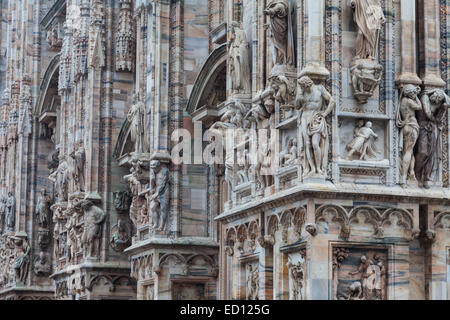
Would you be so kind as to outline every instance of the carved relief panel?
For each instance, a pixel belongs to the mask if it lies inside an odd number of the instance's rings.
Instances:
[[[173,290],[172,294],[174,300],[206,300],[206,295],[205,293],[206,287],[205,283],[173,283]]]
[[[354,247],[350,248],[338,247],[334,247],[332,265],[333,271],[333,299],[342,300],[387,300],[388,270],[387,260],[388,258],[388,253],[387,249],[381,248],[360,248]]]

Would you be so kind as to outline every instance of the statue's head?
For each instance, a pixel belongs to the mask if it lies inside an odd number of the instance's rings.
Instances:
[[[298,81],[299,84],[303,90],[311,88],[314,84],[314,82],[307,76],[302,76]]]
[[[420,91],[420,87],[414,85],[408,84],[409,85],[405,85],[403,89],[403,94],[409,98],[414,99],[415,99],[416,96]],[[418,91],[419,89],[419,92]]]
[[[430,97],[430,101],[434,104],[440,104],[445,101],[445,93],[444,91],[440,89],[436,89],[432,94]]]
[[[152,160],[150,163],[150,168],[155,169],[157,169],[160,165],[160,161],[156,160]]]
[[[361,262],[365,263],[366,261],[367,263],[367,257],[366,256],[362,256],[361,258]]]
[[[368,128],[371,128],[372,126],[372,122],[368,121],[366,124],[367,129]]]

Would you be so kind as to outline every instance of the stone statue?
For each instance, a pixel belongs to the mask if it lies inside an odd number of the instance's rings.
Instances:
[[[85,223],[82,238],[82,243],[86,251],[88,257],[93,257],[98,258],[100,255],[100,248],[102,233],[102,225],[105,220],[106,215],[103,210],[95,205],[89,200],[83,200],[75,205],[75,210],[83,210]]]
[[[58,196],[57,195],[58,201],[67,201],[68,197],[68,189],[69,171],[69,167],[67,163],[67,161],[63,160],[59,163],[57,170],[52,173],[49,177],[49,178],[54,184],[55,191],[57,192]]]
[[[438,167],[442,152],[441,147],[441,133],[444,117],[449,106],[450,108],[450,99],[442,89],[425,90],[421,99],[422,105],[422,110],[416,113],[420,129],[416,148],[415,161],[415,173],[420,185],[426,188],[430,188],[430,184],[433,179],[433,174]]]
[[[30,259],[29,257],[31,249],[26,238],[24,239],[14,237],[14,242],[16,246],[17,256],[13,264],[13,268],[15,272],[15,281],[17,282],[24,283],[27,277],[28,273],[28,268],[30,263]]]
[[[6,206],[7,198],[3,196],[3,197],[0,198],[0,233],[3,233],[5,225],[5,220]]]
[[[422,110],[422,104],[418,97],[421,90],[420,87],[409,84],[403,87],[400,94],[399,105],[396,118],[396,124],[399,129],[400,127],[399,146],[399,151],[402,156],[401,162],[400,183],[402,185],[406,185],[408,178],[414,181],[416,180],[414,169],[415,165],[414,149],[419,135],[419,126],[415,113]]]
[[[70,156],[74,161],[75,165],[74,172],[74,177],[76,189],[81,192],[85,192],[85,165],[86,159],[85,150],[83,146],[83,142],[79,141],[75,146],[75,147],[74,151],[70,154]]]
[[[251,94],[251,76],[250,72],[249,49],[249,45],[247,41],[246,35],[240,24],[234,21],[231,24],[231,37],[229,47],[229,51],[230,71],[232,83],[232,91],[236,94]]]
[[[322,175],[326,174],[328,150],[329,148],[329,138],[326,120],[325,118],[332,112],[335,106],[335,102],[331,95],[322,84],[317,85],[307,76],[303,76],[298,80],[301,90],[296,103],[297,108],[300,109],[299,116],[302,144],[303,171],[304,178],[313,175]]]
[[[249,300],[259,300],[259,272],[258,268],[253,266],[249,264],[247,268],[248,269],[247,282],[247,290],[246,299]]]
[[[358,27],[358,30],[356,42],[356,59],[375,59],[378,48],[377,48],[379,40],[381,27],[386,21],[384,14],[378,0],[351,0],[350,3],[354,11],[354,20]]]
[[[270,24],[271,36],[274,53],[274,63],[280,65],[295,65],[295,53],[293,27],[293,23],[291,15],[291,9],[289,4],[289,0],[269,0],[264,13],[270,17]]]
[[[34,262],[34,273],[38,276],[45,276],[51,273],[51,267],[50,262],[45,252],[41,251],[38,257],[37,256]]]
[[[291,292],[292,290],[292,300],[303,300],[303,290],[304,272],[304,268],[303,263],[299,261],[296,265],[289,260],[287,263],[287,267],[289,271],[289,275],[292,285]]]
[[[149,197],[150,207],[150,211],[152,215],[152,222],[155,229],[161,231],[165,231],[166,227],[168,215],[169,196],[170,198],[169,189],[169,171],[167,167],[163,165],[157,160],[152,160],[150,166],[150,192]]]
[[[50,224],[51,214],[50,206],[51,200],[50,196],[48,195],[46,190],[44,189],[38,199],[35,213],[38,218],[38,224],[43,228],[48,228]]]
[[[367,121],[364,126],[355,129],[355,137],[347,146],[348,153],[346,159],[350,161],[354,153],[360,154],[360,160],[370,160],[377,157],[378,152],[374,142],[372,138],[378,139],[378,135],[372,130],[372,123],[369,121]]]
[[[15,217],[16,205],[16,201],[14,196],[12,192],[8,192],[8,198],[6,204],[6,220],[7,230],[13,231],[15,228]]]
[[[146,134],[147,118],[146,109],[144,103],[140,99],[139,94],[133,94],[133,104],[130,109],[127,115],[127,119],[130,124],[130,128],[131,142],[134,143],[134,152],[139,153],[144,153],[148,151],[146,140]]]
[[[69,262],[75,263],[76,259],[76,255],[79,250],[78,244],[77,229],[76,231],[77,226],[76,211],[74,207],[69,207],[66,211],[69,217],[65,226],[67,233],[67,238],[66,249],[68,261]]]
[[[355,97],[359,103],[365,104],[374,93],[381,81],[383,68],[377,61],[378,45],[382,26],[386,20],[378,0],[351,0],[350,3],[354,12],[354,20],[357,26],[358,30],[356,42],[356,55],[351,65],[352,83]]]
[[[351,275],[355,275],[360,274],[361,276],[361,281],[360,281],[362,289],[362,295],[361,299],[368,300],[372,300],[374,290],[377,285],[377,278],[379,282],[379,277],[377,277],[377,267],[373,263],[373,261],[369,259],[365,256],[362,256],[359,267],[358,267],[357,271],[348,273]]]
[[[287,166],[296,164],[297,162],[298,155],[297,140],[295,137],[291,138],[288,137],[286,140],[285,150],[283,150],[280,154],[280,166]]]

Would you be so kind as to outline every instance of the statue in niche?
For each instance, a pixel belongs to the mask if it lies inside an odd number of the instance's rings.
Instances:
[[[8,192],[8,198],[6,204],[6,220],[7,230],[12,231],[15,229],[15,217],[16,205],[16,201],[14,196],[12,192]]]
[[[378,135],[372,130],[372,122],[368,121],[361,127],[355,129],[355,137],[347,146],[348,153],[346,159],[350,161],[355,153],[360,154],[360,160],[366,160],[364,161],[375,159],[379,153],[376,147],[374,140],[378,139]]]
[[[304,271],[304,267],[302,262],[300,261],[296,264],[292,263],[291,259],[287,263],[287,267],[289,271],[289,275],[292,285],[291,292],[292,290],[292,300],[303,300],[303,291]]]
[[[106,215],[103,210],[95,205],[92,201],[88,200],[82,200],[75,205],[75,210],[82,210],[84,213],[84,219],[85,223],[82,238],[82,244],[88,257],[93,257],[98,258],[100,255],[100,248],[102,233],[102,225],[105,220]]]
[[[16,248],[17,253],[17,257],[13,264],[13,268],[15,272],[15,278],[16,282],[24,283],[27,277],[28,273],[28,268],[30,261],[29,257],[31,249],[26,238],[25,239],[14,237],[14,241]]]
[[[229,51],[230,71],[232,83],[232,90],[234,94],[251,94],[251,80],[249,54],[249,45],[247,41],[246,35],[239,22],[233,21],[231,24],[231,35],[229,47]]]
[[[5,220],[6,208],[7,198],[4,196],[0,198],[0,233],[3,233],[5,225]]]
[[[247,279],[247,290],[246,299],[249,300],[259,300],[259,272],[258,268],[249,264],[247,267],[248,272]]]
[[[46,190],[44,189],[38,199],[35,213],[38,218],[38,223],[40,227],[44,228],[48,228],[50,224],[51,214],[50,206],[51,202],[51,198],[48,194]]]
[[[356,99],[361,103],[367,103],[369,97],[371,97],[381,81],[382,73],[382,67],[377,61],[378,46],[381,28],[386,21],[383,11],[378,0],[351,0],[350,3],[354,13],[354,20],[357,26],[358,30],[356,42],[356,55],[351,65],[352,83]]]
[[[426,188],[430,188],[433,178],[433,174],[437,169],[442,156],[441,143],[441,132],[443,128],[446,111],[450,106],[450,99],[442,89],[425,90],[421,99],[422,105],[422,110],[416,113],[419,124],[419,135],[416,148],[415,161],[415,173],[420,185]]]
[[[295,53],[294,44],[293,23],[291,15],[291,9],[289,4],[289,0],[269,0],[264,13],[270,17],[270,22],[271,38],[273,46],[274,56],[274,64],[279,65],[295,65]]]
[[[168,214],[169,196],[170,198],[169,189],[169,171],[167,167],[163,165],[157,160],[152,160],[150,166],[150,187],[149,202],[152,219],[153,226],[156,230],[163,231],[166,229]]]
[[[38,257],[37,256],[34,262],[34,269],[33,267],[34,273],[38,276],[44,276],[49,275],[51,271],[51,267],[50,262],[45,252],[41,251]]]
[[[367,59],[374,60],[376,56],[380,33],[382,26],[386,21],[383,11],[379,3],[379,0],[351,0],[350,3],[354,13],[354,20],[358,27],[358,32],[356,42],[356,59]]]
[[[283,166],[288,166],[297,164],[298,153],[297,142],[297,138],[295,137],[287,137],[286,141],[285,150],[283,150],[280,154],[280,164],[283,168]]]
[[[59,164],[57,169],[49,176],[49,178],[54,184],[55,189],[58,195],[57,194],[58,201],[67,201],[68,197],[68,191],[69,171],[69,167],[67,161],[63,160],[59,163]]]
[[[418,96],[421,90],[420,87],[409,84],[403,87],[400,93],[399,103],[399,107],[396,118],[396,124],[399,129],[400,127],[399,146],[399,151],[402,156],[401,162],[400,183],[402,185],[406,185],[408,178],[413,181],[417,181],[414,170],[415,164],[414,150],[419,134],[419,125],[416,118],[416,112],[422,111],[422,104]]]
[[[77,191],[82,192],[86,191],[85,190],[85,165],[86,159],[85,150],[83,146],[83,141],[80,141],[75,145],[74,150],[70,155],[70,156],[74,161],[75,165],[74,176],[75,184]]]
[[[130,130],[131,142],[134,143],[134,152],[139,153],[146,153],[148,150],[146,140],[146,133],[147,117],[145,105],[140,99],[140,95],[136,92],[133,96],[133,104],[130,109],[127,115],[127,119],[130,123]]]
[[[264,145],[263,143],[261,150],[257,150],[257,162],[255,166],[255,171],[257,190],[261,192],[267,187],[271,186],[273,183],[272,157],[272,153],[271,146],[269,140]]]
[[[307,76],[303,76],[298,80],[301,90],[297,99],[296,105],[299,110],[299,117],[302,142],[303,173],[304,177],[308,177],[312,175],[317,175],[321,176],[326,174],[328,150],[329,148],[329,138],[326,118],[333,110],[335,106],[335,102],[331,95],[322,84],[317,85]]]

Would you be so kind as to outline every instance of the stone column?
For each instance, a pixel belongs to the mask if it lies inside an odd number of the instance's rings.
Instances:
[[[442,88],[446,85],[441,76],[440,69],[440,7],[439,0],[420,0],[420,9],[419,14],[421,18],[420,21],[420,28],[422,32],[423,42],[423,60],[424,68],[420,76],[422,78],[425,89],[436,88]]]
[[[304,37],[305,40],[303,44],[305,48],[304,64],[301,69],[300,76],[308,75],[311,79],[324,80],[329,77],[329,72],[325,67],[325,32],[324,27],[325,5],[325,1],[309,0],[304,0],[304,15],[303,20],[305,24],[303,27]],[[302,19],[300,19],[299,23],[300,25]]]
[[[401,73],[396,79],[399,87],[409,84],[420,85],[423,81],[418,77],[416,67],[417,63],[416,40],[416,2],[408,0],[400,0],[400,10],[401,14],[400,18],[401,26],[400,36],[401,48]]]

